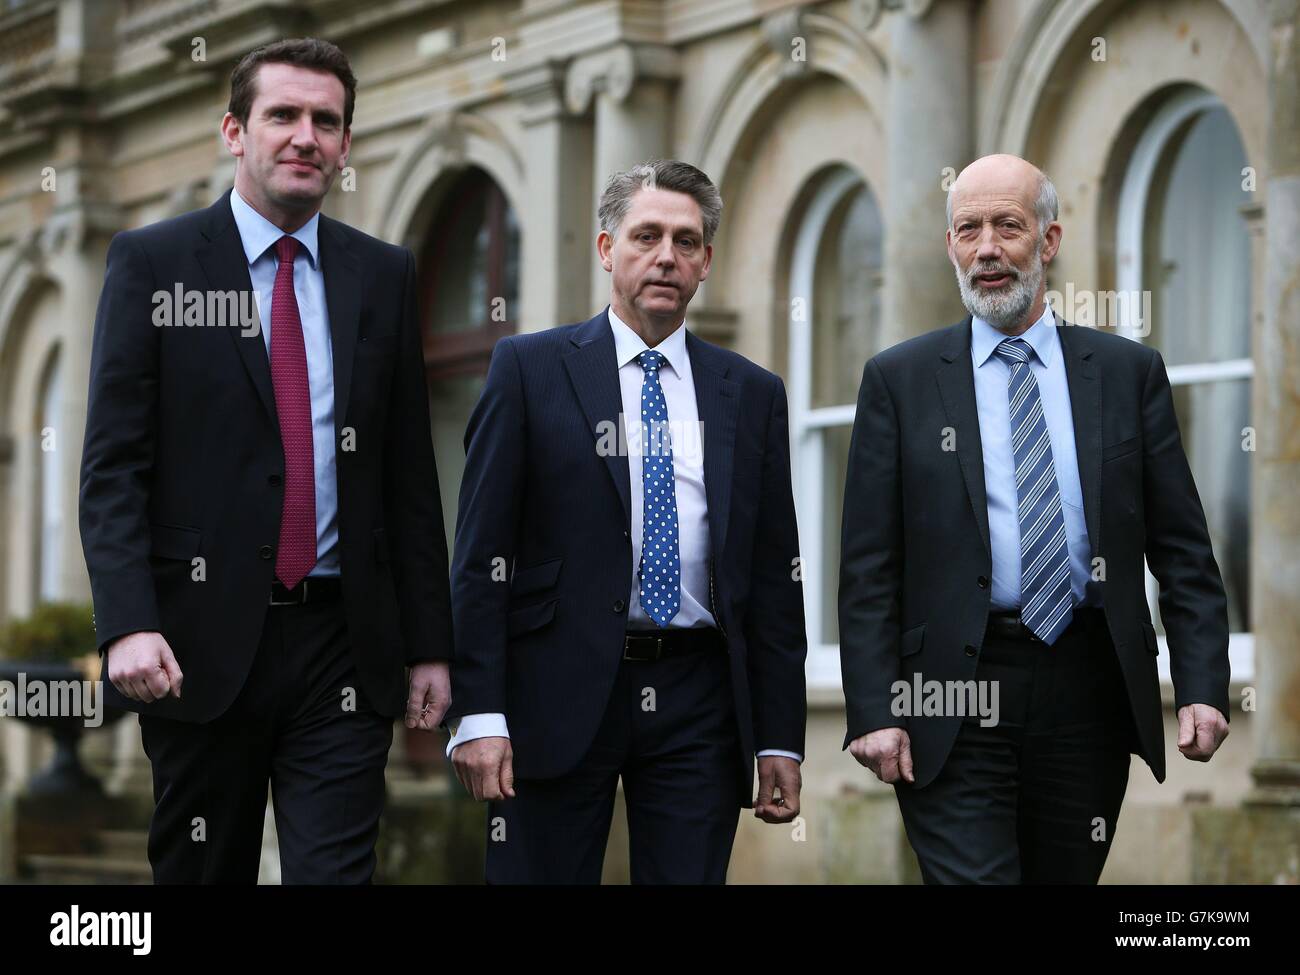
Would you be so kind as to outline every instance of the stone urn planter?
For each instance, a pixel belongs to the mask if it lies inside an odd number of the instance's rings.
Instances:
[[[28,782],[24,791],[33,797],[102,795],[102,784],[80,762],[79,745],[85,732],[112,725],[127,712],[106,707],[98,684],[99,665],[90,606],[46,602],[28,618],[11,622],[0,639],[0,718],[19,721],[49,731],[56,747],[51,761]]]

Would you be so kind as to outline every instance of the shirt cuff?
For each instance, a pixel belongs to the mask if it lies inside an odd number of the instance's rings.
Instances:
[[[475,739],[487,737],[499,737],[510,738],[504,714],[498,713],[481,713],[463,716],[456,727],[452,728],[452,736],[446,748],[446,754],[449,758],[453,750],[461,744]]]
[[[773,749],[765,749],[757,752],[757,757],[772,756],[786,757],[792,759],[801,764],[803,760],[803,756],[797,753],[783,750]]]

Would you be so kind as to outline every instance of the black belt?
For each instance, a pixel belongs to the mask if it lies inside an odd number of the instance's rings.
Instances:
[[[719,630],[711,627],[693,628],[671,628],[658,631],[632,631],[625,634],[623,660],[649,661],[667,657],[681,656],[692,653],[718,651],[724,647]]]
[[[338,576],[305,577],[301,582],[290,590],[277,580],[273,580],[269,601],[270,606],[299,605],[308,603],[333,602],[341,600],[342,596],[341,580]]]
[[[986,634],[1006,639],[1015,639],[1041,643],[1042,641],[1021,621],[1020,611],[1001,611],[989,613]],[[1086,627],[1105,626],[1104,612],[1100,607],[1075,606],[1073,610],[1073,620],[1071,625],[1082,625]]]

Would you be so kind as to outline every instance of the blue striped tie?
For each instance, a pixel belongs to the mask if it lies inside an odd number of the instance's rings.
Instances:
[[[1051,646],[1072,621],[1073,607],[1066,533],[1050,438],[1035,377],[1029,365],[1031,347],[1021,338],[1008,338],[994,350],[1009,366],[1008,394],[1018,500],[1022,556],[1020,621],[1045,643]]]

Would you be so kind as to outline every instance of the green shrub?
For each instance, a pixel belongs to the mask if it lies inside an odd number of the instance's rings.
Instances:
[[[47,602],[39,605],[28,618],[12,620],[4,629],[0,641],[0,657],[28,662],[53,663],[64,663],[95,652],[97,645],[91,605],[87,603]]]

